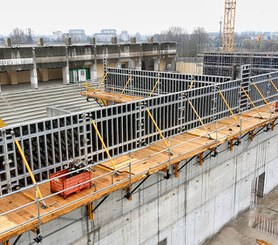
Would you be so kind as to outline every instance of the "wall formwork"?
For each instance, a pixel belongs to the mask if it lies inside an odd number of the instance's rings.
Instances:
[[[252,199],[251,191],[253,182],[260,174],[265,173],[264,195],[270,192],[278,183],[278,132],[277,127],[275,131],[261,132],[251,143],[247,136],[242,140],[242,144],[234,148],[233,152],[228,151],[228,144],[223,144],[219,149],[219,154],[215,157],[209,157],[201,168],[195,159],[185,167],[178,178],[165,179],[161,173],[152,175],[134,194],[131,202],[124,198],[125,192],[119,191],[112,193],[100,206],[94,213],[95,221],[89,222],[86,216],[86,209],[83,208],[42,226],[42,232],[44,237],[43,244],[156,244],[200,244],[217,232],[228,222],[250,206]],[[34,234],[30,232],[25,234],[20,240],[23,245],[32,241]]]

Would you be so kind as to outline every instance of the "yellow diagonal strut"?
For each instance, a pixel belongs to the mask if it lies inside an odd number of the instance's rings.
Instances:
[[[15,137],[14,139],[15,143],[21,156],[25,166],[29,174],[34,185],[38,184],[37,183],[30,167],[26,159],[25,154],[24,154],[20,145],[17,139]],[[43,199],[43,197],[39,188],[39,186],[37,186],[37,190],[39,198],[42,199]],[[46,207],[46,205],[43,200],[41,200],[43,207]]]
[[[193,111],[197,117],[199,121],[204,128],[210,139],[212,138],[207,128],[203,122],[200,116],[196,110],[194,106],[190,100],[188,98],[187,100]]]
[[[278,94],[278,88],[277,87],[271,79],[270,78],[270,82],[274,88],[277,92]]]
[[[1,118],[0,121],[0,128],[3,127],[7,126],[6,125],[6,124]]]
[[[121,93],[122,94],[123,94],[130,82],[132,78],[130,75],[126,83],[125,84],[125,85]]]
[[[156,129],[159,133],[160,137],[162,138],[164,142],[166,147],[167,147],[168,149],[169,145],[164,136],[162,133],[162,132],[157,124],[150,111],[149,108],[146,108],[146,110],[153,123],[156,128]]]
[[[107,155],[111,162],[114,169],[115,171],[116,169],[115,164],[109,152],[103,139],[99,131],[95,122],[94,121],[93,119],[92,122],[92,123],[97,134],[104,148]]]
[[[99,90],[101,85],[105,80],[108,74],[107,73],[105,74],[104,75],[102,79],[97,88],[97,90]]]
[[[268,107],[271,111],[272,109],[268,102],[264,96],[261,92],[257,85],[254,83],[255,82],[251,80],[251,82],[262,98],[267,106],[268,106]]]
[[[195,82],[195,80],[191,80],[191,82],[188,88],[189,90],[192,89]]]
[[[246,91],[242,86],[241,88],[242,90],[247,97],[254,108],[261,118],[263,118],[261,114],[257,108],[252,100]]]
[[[201,124],[204,128],[210,139],[211,139],[211,136],[207,128],[203,122],[201,118],[195,108],[191,101],[187,98],[187,100],[193,111],[196,115]],[[192,89],[195,82],[195,80],[192,80],[188,89],[189,90],[191,90]]]
[[[151,97],[155,90],[158,84],[159,84],[160,79],[159,77],[155,84],[151,92],[149,97]]]
[[[218,85],[217,87],[218,91],[221,97],[228,109],[233,118],[236,122],[238,124],[239,124],[239,120],[238,122],[237,118],[233,112],[230,106],[222,92],[219,87]]]

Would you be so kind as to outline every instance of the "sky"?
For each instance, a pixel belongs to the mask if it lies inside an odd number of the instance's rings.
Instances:
[[[35,35],[52,34],[52,31],[57,31],[68,32],[69,29],[84,29],[87,35],[91,35],[103,29],[116,29],[118,33],[123,30],[127,30],[129,34],[134,34],[138,32],[142,34],[152,35],[167,30],[173,26],[180,26],[190,34],[197,27],[204,27],[207,32],[219,32],[219,20],[224,16],[224,0],[192,0],[188,1],[184,0],[142,0],[138,1],[126,0],[96,0],[82,0],[78,1],[62,0],[47,0],[43,1],[33,0],[13,0],[11,5],[11,1],[1,1],[0,28],[0,34],[9,35],[15,27],[25,30],[30,27]],[[251,31],[278,31],[278,22],[276,17],[278,6],[278,0],[237,0],[236,27],[236,32]]]

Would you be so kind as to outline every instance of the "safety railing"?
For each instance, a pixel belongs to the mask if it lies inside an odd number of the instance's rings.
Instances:
[[[40,182],[47,179],[51,173],[61,169],[63,165],[72,159],[79,158],[89,163],[97,163],[107,158],[107,153],[90,120],[94,120],[111,157],[119,156],[126,152],[138,149],[161,139],[161,133],[167,138],[208,123],[214,122],[224,117],[232,116],[250,108],[240,108],[240,80],[232,81],[218,79],[223,82],[199,82],[191,79],[187,81],[180,79],[179,83],[184,83],[186,90],[176,92],[179,86],[170,86],[174,92],[158,95],[157,91],[147,97],[147,89],[143,100],[114,105],[80,113],[76,113],[0,128],[0,164],[0,173],[1,177],[0,190],[1,195],[32,184],[14,141],[11,132],[13,131],[20,144],[36,180]],[[265,76],[259,76],[253,77],[253,81],[258,87],[264,97],[263,99],[251,83],[249,94],[256,107],[265,104],[264,98],[270,104],[277,99],[278,73],[274,72]],[[153,75],[153,85],[148,87],[151,94],[157,80],[157,72],[143,72]],[[128,70],[124,70],[123,89],[131,75]],[[131,79],[125,89],[125,93],[131,93]],[[153,120],[149,117],[148,109],[152,115]],[[140,71],[134,71],[135,76],[138,72],[140,76]],[[109,80],[109,72],[105,80]],[[186,75],[178,74],[181,78]],[[172,74],[165,73],[165,77]]]
[[[41,232],[41,224],[47,221],[51,220],[50,216],[58,213],[59,211],[67,209],[74,204],[79,205],[84,205],[96,200],[101,196],[106,195],[113,191],[127,187],[131,187],[132,184],[145,177],[166,167],[171,170],[171,166],[176,163],[196,155],[196,152],[202,152],[208,149],[216,149],[223,141],[227,141],[234,136],[240,140],[243,135],[255,126],[254,125],[246,126],[248,122],[251,118],[238,115],[239,125],[236,121],[226,126],[219,127],[218,121],[213,122],[215,125],[215,130],[210,130],[210,134],[214,136],[207,141],[203,139],[208,137],[206,132],[198,136],[191,135],[189,140],[185,140],[181,143],[171,144],[171,137],[167,137],[168,145],[163,149],[155,152],[141,159],[132,160],[132,155],[137,149],[125,152],[128,159],[125,164],[115,165],[115,169],[108,170],[104,173],[100,173],[96,176],[83,182],[57,192],[43,196],[39,195],[39,190],[42,186],[49,185],[50,181],[54,181],[59,178],[78,173],[78,171],[88,171],[88,167],[95,169],[108,160],[103,160],[99,162],[71,172],[51,179],[46,179],[40,182],[23,188],[8,194],[0,196],[1,203],[5,203],[6,200],[13,195],[21,195],[23,192],[28,193],[32,190],[34,194],[34,198],[18,207],[0,213],[1,217],[15,217],[20,214],[23,210],[37,210],[32,213],[32,217],[21,222],[18,222],[5,228],[1,226],[0,233],[0,237],[12,231],[19,229],[31,223]],[[77,187],[87,183],[91,183],[93,187],[91,192],[86,192],[86,196],[77,196],[69,201],[63,201],[58,206],[53,205],[54,200],[57,201],[57,196],[63,192]],[[152,159],[158,159],[159,156],[160,161],[153,161],[157,163],[151,167],[147,167],[141,171],[135,171],[143,168],[136,168],[143,165],[148,161]],[[223,135],[223,132],[231,128],[238,129],[230,135]],[[194,149],[187,148],[187,144],[198,141]],[[99,187],[97,181],[104,180],[105,186]],[[157,142],[152,142],[149,146],[154,146]],[[189,174],[189,176],[194,177],[194,174]],[[177,149],[182,147],[182,151]],[[204,163],[199,160],[199,164]],[[178,136],[184,133],[179,133]],[[86,200],[84,204],[84,197]]]

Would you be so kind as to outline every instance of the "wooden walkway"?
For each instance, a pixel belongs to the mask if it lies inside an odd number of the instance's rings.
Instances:
[[[79,93],[83,96],[85,96],[88,98],[92,98],[99,99],[103,100],[108,101],[119,103],[124,103],[142,99],[142,97],[136,96],[132,96],[124,94],[120,94],[115,92],[94,91],[91,91],[87,92],[81,92]]]
[[[182,161],[203,153],[208,150],[213,150],[216,146],[228,141],[233,142],[242,135],[250,132],[250,140],[252,140],[253,131],[258,128],[268,125],[272,125],[273,130],[278,118],[278,111],[270,115],[267,106],[258,108],[264,118],[259,118],[255,110],[251,110],[243,113],[242,116],[236,116],[242,126],[236,125],[235,120],[231,117],[222,119],[215,123],[207,124],[206,127],[211,137],[209,137],[204,127],[194,129],[182,134],[174,136],[169,139],[170,150],[171,155],[162,140],[128,154],[113,158],[114,163],[120,175],[116,175],[112,166],[111,161],[107,161],[98,166],[94,166],[92,173],[92,188],[83,190],[79,193],[73,194],[65,199],[59,195],[51,195],[49,182],[38,185],[45,199],[46,209],[39,208],[40,218],[38,218],[38,206],[35,200],[35,187],[30,189],[6,196],[0,198],[0,242],[2,242],[27,231],[37,229],[39,223],[45,223],[55,219],[76,209],[100,199],[102,197],[118,190],[128,188],[131,184],[143,179],[147,176],[153,173],[164,170],[170,165],[174,165],[176,178],[178,175],[178,164]],[[4,214],[14,209],[15,210],[7,214]],[[213,131],[218,128],[217,133]]]

